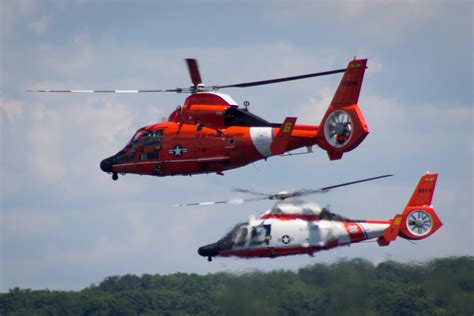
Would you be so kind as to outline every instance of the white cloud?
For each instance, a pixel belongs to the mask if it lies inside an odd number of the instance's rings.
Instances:
[[[90,69],[94,68],[94,49],[86,42],[79,41],[72,46],[60,46],[44,44],[40,46],[40,52],[42,60],[50,71],[67,75],[74,74],[78,76],[85,73],[90,73]]]
[[[22,115],[24,111],[23,110],[24,104],[22,101],[16,100],[7,100],[1,97],[0,98],[0,107],[2,114],[2,122],[6,116],[7,121],[11,124],[15,123],[17,119],[19,119]]]
[[[415,30],[429,22],[433,21],[437,18],[441,18],[443,13],[440,3],[433,2],[409,0],[410,1],[390,1],[376,2],[368,0],[358,1],[347,1],[342,0],[331,2],[332,6],[328,6],[326,2],[319,1],[313,2],[307,1],[292,3],[284,2],[277,4],[273,3],[269,4],[266,13],[266,18],[273,23],[280,25],[304,21],[310,21],[314,19],[318,12],[325,12],[318,18],[326,23],[331,23],[343,28],[346,26],[357,32],[358,36],[374,38],[386,38],[391,42],[397,42],[401,38],[409,36],[410,32]]]
[[[49,24],[48,19],[44,18],[42,18],[33,22],[32,22],[28,25],[31,30],[38,34],[42,34],[46,32],[48,29]]]
[[[53,230],[59,229],[63,226],[63,222],[60,216],[43,210],[40,211],[28,210],[29,211],[21,210],[10,211],[6,210],[2,210],[2,214],[0,217],[2,232],[0,238],[4,240],[12,240],[28,238],[35,238]]]
[[[33,173],[38,175],[42,180],[50,183],[58,181],[64,177],[66,168],[64,160],[62,158],[61,144],[62,138],[62,134],[59,117],[57,112],[38,104],[33,112],[33,123],[27,134],[30,148],[29,162]]]
[[[27,19],[29,16],[34,14],[38,7],[38,0],[23,0],[19,1],[0,1],[0,15],[2,20],[1,25],[3,34],[9,33],[14,30],[22,23],[24,23],[24,19]]]
[[[127,105],[106,100],[102,102],[95,101],[91,104],[89,101],[82,105],[72,105],[70,110],[71,114],[71,119],[82,133],[81,137],[87,137],[92,145],[94,141],[103,144],[99,147],[103,148],[103,145],[121,147],[125,145],[124,141],[124,137],[132,137],[131,133],[134,129],[132,124],[134,116],[133,111]],[[98,102],[100,105],[93,105]]]

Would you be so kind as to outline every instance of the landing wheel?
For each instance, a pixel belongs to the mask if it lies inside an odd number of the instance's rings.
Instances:
[[[118,174],[114,172],[112,175],[112,179],[115,181],[118,180]]]
[[[212,257],[209,256],[207,259],[209,263],[210,262],[212,261]]]

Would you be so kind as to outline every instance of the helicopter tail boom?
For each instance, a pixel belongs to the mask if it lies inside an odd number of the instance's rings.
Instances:
[[[368,126],[358,105],[358,100],[368,59],[361,59],[359,60],[353,60],[349,63],[325,115],[323,118],[317,135],[318,139],[318,145],[327,151],[329,156],[330,160],[338,159],[342,158],[343,153],[351,150],[355,148],[362,142],[369,132]]]
[[[380,246],[386,246],[398,236],[411,240],[420,240],[428,237],[441,227],[442,223],[431,204],[437,179],[437,174],[433,173],[427,173],[422,176],[402,214],[398,214],[393,218],[389,227],[385,230],[384,235],[379,238],[378,242]]]

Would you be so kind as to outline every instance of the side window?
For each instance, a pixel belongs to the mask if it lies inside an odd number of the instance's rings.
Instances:
[[[250,245],[257,245],[264,244],[268,245],[271,238],[271,225],[258,225],[260,226],[253,227],[251,233],[251,240]]]
[[[144,152],[140,155],[140,159],[143,160],[151,160],[159,158],[159,152],[157,151],[153,152]]]

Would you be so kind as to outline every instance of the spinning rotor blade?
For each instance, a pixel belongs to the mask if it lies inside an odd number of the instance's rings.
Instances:
[[[198,66],[197,61],[196,59],[191,59],[187,58],[186,61],[188,68],[188,70],[190,74],[191,80],[194,86],[196,87],[197,85],[202,83],[202,81],[199,70]]]
[[[236,205],[245,203],[246,202],[253,201],[266,200],[267,198],[268,197],[263,197],[261,198],[256,198],[238,199],[234,199],[222,201],[201,202],[197,203],[192,203],[180,204],[172,205],[176,207],[195,206],[202,206],[220,204],[232,204]]]
[[[177,88],[178,89],[156,90],[27,90],[27,92],[42,93],[145,93],[166,92],[175,92],[179,93],[183,92],[183,89]]]
[[[304,79],[313,77],[329,75],[344,72],[347,70],[345,69],[341,69],[323,72],[307,74],[303,75],[295,76],[280,78],[266,80],[251,82],[240,83],[236,84],[224,85],[213,86],[212,88],[216,89],[216,90],[224,88],[234,87],[238,87],[240,88],[264,85],[277,83],[289,81]]]
[[[199,206],[219,204],[241,204],[247,202],[253,201],[270,200],[277,200],[281,201],[289,198],[298,197],[319,193],[325,193],[335,188],[346,186],[350,185],[374,180],[394,176],[391,174],[384,175],[370,178],[363,179],[335,185],[313,190],[301,190],[293,192],[282,192],[274,194],[267,194],[245,189],[240,188],[234,189],[234,191],[244,193],[259,195],[260,197],[251,198],[243,199],[234,199],[222,201],[205,202],[195,203],[181,204],[173,205],[178,207],[189,206]]]
[[[281,201],[289,198],[298,197],[319,193],[325,193],[335,188],[346,186],[359,183],[364,182],[370,181],[382,178],[393,176],[392,174],[387,174],[389,175],[385,175],[364,179],[358,180],[336,185],[320,188],[321,189],[300,190],[292,192],[281,192],[273,194],[266,194],[250,190],[242,189],[235,189],[234,191],[262,196],[261,200],[262,199],[277,200]]]
[[[393,174],[386,174],[388,175],[384,175],[370,178],[353,181],[341,184],[325,187],[319,189],[311,190],[301,190],[290,193],[288,193],[288,197],[297,197],[302,196],[319,193],[325,193],[335,188],[346,186],[363,182],[371,181],[374,180],[393,176]]]
[[[189,58],[185,60],[188,68],[193,86],[185,88],[167,89],[134,90],[27,90],[27,92],[46,93],[150,93],[165,92],[188,93],[193,94],[199,92],[203,92],[216,91],[223,88],[229,88],[234,87],[241,88],[265,85],[283,82],[303,79],[334,74],[343,72],[347,69],[341,69],[295,76],[271,79],[267,80],[248,82],[226,85],[207,86],[203,85],[197,61],[198,60]]]
[[[256,195],[263,196],[267,197],[271,195],[269,194],[263,193],[254,191],[252,190],[240,188],[236,188],[232,190],[235,192],[237,192],[244,193]]]

